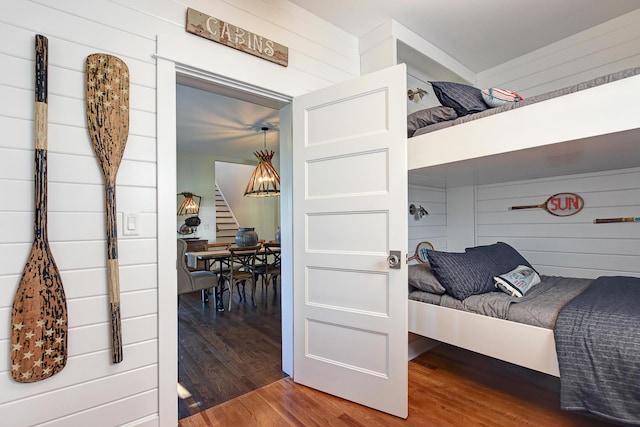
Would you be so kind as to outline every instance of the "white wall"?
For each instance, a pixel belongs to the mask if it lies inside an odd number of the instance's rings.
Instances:
[[[431,241],[437,250],[461,252],[467,247],[504,241],[512,245],[543,274],[592,278],[604,275],[640,275],[640,226],[636,223],[594,224],[595,218],[637,217],[640,206],[640,168],[553,177],[470,187],[454,187],[447,190],[413,184],[409,186],[409,203],[422,204],[431,214],[419,220],[409,217],[409,255],[413,254],[416,244],[423,240]],[[580,213],[566,217],[553,216],[542,209],[510,210],[511,206],[543,204],[551,195],[561,192],[573,192],[583,197],[586,205]]]
[[[197,229],[196,235],[192,235],[184,236],[177,234],[177,238],[186,237],[196,237],[214,242],[216,237],[215,218],[215,160],[213,157],[200,154],[177,152],[177,194],[184,192],[190,192],[202,197],[200,204],[200,210],[198,215],[201,220],[201,224]],[[189,216],[176,216],[176,230],[184,224],[184,220]],[[176,212],[180,204],[184,200],[184,196],[177,196],[177,201]]]
[[[543,274],[593,278],[603,275],[640,275],[640,228],[637,223],[594,224],[596,218],[628,217],[637,216],[640,209],[640,168],[540,179],[482,186],[477,187],[477,244],[488,244],[502,240],[512,245]],[[509,210],[510,206],[542,204],[550,196],[560,192],[571,192],[582,195],[586,206],[577,214],[566,217],[552,216],[543,209]]]
[[[258,234],[259,239],[274,240],[276,229],[279,224],[279,197],[271,197],[257,198],[244,196],[244,190],[256,166],[222,162],[216,162],[215,176],[218,184],[237,220],[240,227],[253,227]]]
[[[418,243],[422,241],[429,241],[438,250],[447,250],[447,241],[446,224],[447,226],[446,194],[444,189],[413,184],[409,184],[408,201],[409,205],[413,204],[417,207],[421,206],[425,208],[429,214],[419,219],[415,216],[409,214],[409,207],[407,206],[408,223],[409,225],[407,255],[412,256]]]
[[[19,384],[10,379],[8,329],[0,331],[0,417],[3,425],[20,426],[41,424],[67,426],[140,424],[151,425],[173,425],[175,411],[163,407],[169,418],[158,419],[159,373],[177,368],[158,365],[158,255],[156,154],[166,147],[156,147],[156,48],[164,45],[163,53],[182,64],[293,96],[359,75],[358,41],[284,0],[258,1],[249,0],[135,1],[24,0],[4,3],[0,23],[0,133],[0,260],[0,323],[7,326],[13,297],[33,236],[33,113],[34,37],[37,32],[49,37],[49,235],[53,252],[62,275],[68,302],[69,324],[69,358],[65,370],[49,379],[31,384]],[[84,63],[89,53],[104,52],[119,56],[128,64],[131,77],[130,134],[118,176],[117,211],[140,212],[140,235],[121,237],[119,251],[124,348],[124,361],[114,366],[110,361],[102,179],[86,130],[84,107]],[[184,32],[186,5],[285,44],[290,48],[290,67],[284,68]]]
[[[513,90],[525,97],[540,94],[628,68],[640,66],[640,9],[627,14],[520,57],[478,74],[477,79],[477,86],[482,88],[489,87],[500,87]]]

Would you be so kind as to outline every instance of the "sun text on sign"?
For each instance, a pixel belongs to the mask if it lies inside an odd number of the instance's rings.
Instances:
[[[580,211],[584,206],[584,202],[583,198],[576,194],[572,193],[558,193],[549,198],[547,202],[547,210],[551,213],[558,216],[570,216]]]
[[[269,61],[284,66],[288,66],[288,48],[269,39],[223,21],[190,8],[187,9],[186,31],[199,36]]]

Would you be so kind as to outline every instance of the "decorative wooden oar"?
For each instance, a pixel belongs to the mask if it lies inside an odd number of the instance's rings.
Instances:
[[[34,382],[50,377],[63,369],[67,360],[67,311],[66,300],[61,277],[48,243],[47,220],[47,132],[48,110],[47,102],[48,52],[48,39],[41,35],[36,35],[35,48],[36,55],[35,78],[35,206],[34,241],[17,290],[13,301],[11,323],[11,375],[18,382]]]
[[[96,156],[101,166],[105,180],[106,228],[107,236],[107,268],[109,297],[111,316],[112,359],[114,364],[123,361],[120,304],[119,273],[117,239],[116,193],[116,178],[128,137],[129,125],[129,78],[128,67],[121,59],[107,54],[92,54],[87,57],[86,66],[86,106],[88,129]]]
[[[536,208],[540,208],[555,216],[568,216],[575,215],[583,209],[584,205],[584,200],[579,194],[563,192],[564,193],[558,193],[551,196],[542,204],[536,205],[514,206],[510,207],[511,210],[516,210]]]

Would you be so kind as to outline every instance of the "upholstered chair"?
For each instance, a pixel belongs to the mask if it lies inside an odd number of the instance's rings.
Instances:
[[[218,280],[216,274],[210,271],[190,271],[187,266],[185,256],[187,245],[185,241],[181,239],[177,239],[177,272],[178,284],[177,291],[178,295],[198,291],[202,291],[203,301],[207,301],[207,290],[218,286]]]

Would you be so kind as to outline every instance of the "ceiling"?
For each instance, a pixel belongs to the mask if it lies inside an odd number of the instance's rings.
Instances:
[[[348,8],[343,0],[289,0],[294,3],[356,37],[360,37],[391,18],[423,37],[474,72],[480,72],[639,8],[639,0],[370,0],[348,0]],[[252,152],[263,148],[263,134],[260,128],[266,126],[273,130],[267,131],[267,148],[277,151],[279,136],[279,115],[277,110],[180,84],[177,88],[177,132],[178,150],[214,155],[221,159],[254,160]]]
[[[264,141],[264,134],[261,128],[268,127],[267,135],[267,149],[278,151],[279,141],[279,114],[278,110],[184,85],[178,84],[176,97],[177,121],[177,143],[178,151],[214,155],[220,160],[257,161],[252,152],[263,149]]]
[[[403,25],[451,56],[474,72],[480,72],[629,12],[640,8],[640,1],[636,0],[394,0],[289,0],[294,3],[351,34],[360,37],[391,18]]]

